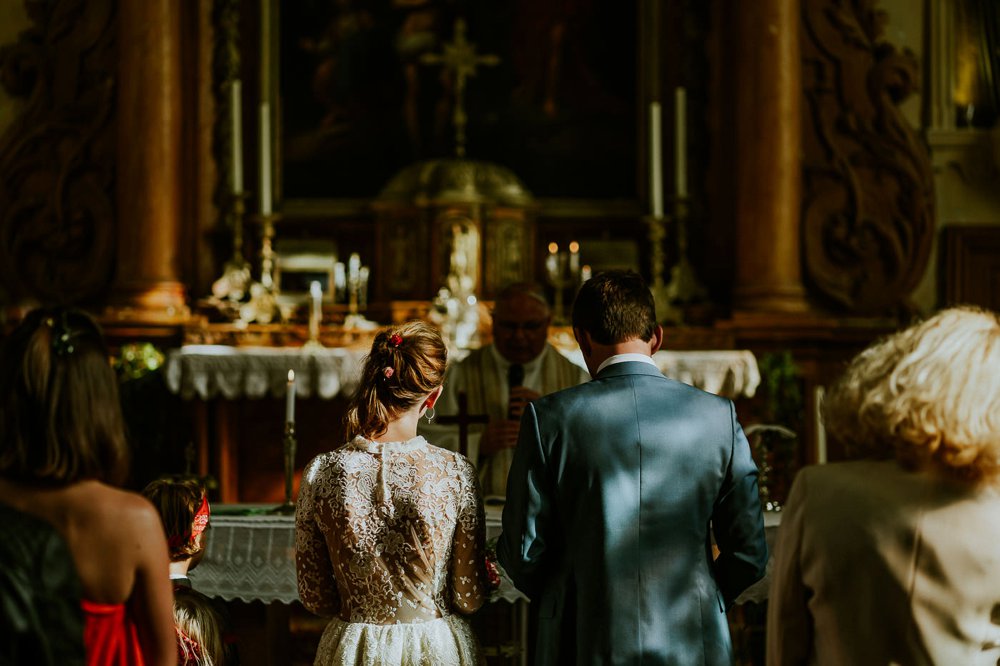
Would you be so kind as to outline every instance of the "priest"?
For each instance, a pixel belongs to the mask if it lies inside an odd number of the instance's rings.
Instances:
[[[473,351],[463,360],[450,366],[445,380],[444,391],[435,408],[439,416],[458,416],[458,393],[466,393],[468,413],[462,416],[486,416],[486,425],[470,425],[467,455],[478,468],[483,495],[505,495],[507,474],[517,440],[520,417],[527,403],[544,395],[588,381],[590,377],[586,370],[570,361],[547,342],[552,310],[539,286],[529,283],[514,283],[503,289],[496,298],[492,322],[493,343]],[[458,426],[432,423],[422,425],[420,431],[431,443],[453,450],[459,450]]]

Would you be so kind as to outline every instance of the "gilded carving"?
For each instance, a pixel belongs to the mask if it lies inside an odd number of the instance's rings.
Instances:
[[[859,314],[888,314],[908,307],[907,299],[926,269],[934,231],[934,194],[931,167],[927,149],[896,106],[917,88],[918,64],[911,53],[901,53],[881,38],[886,16],[875,8],[875,0],[804,0],[802,7],[802,45],[804,97],[803,140],[804,164],[803,223],[804,272],[812,289],[827,297],[840,309]]]
[[[115,3],[111,0],[61,0],[53,2],[25,2],[33,26],[21,33],[17,43],[0,48],[0,82],[11,95],[26,98],[23,110],[0,138],[0,276],[5,297],[12,302],[37,301],[87,304],[105,296],[111,280],[115,256],[114,162],[115,146],[113,123],[115,92]]]

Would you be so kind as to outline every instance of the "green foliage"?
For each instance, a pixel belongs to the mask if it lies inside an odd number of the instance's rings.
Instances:
[[[152,343],[129,343],[122,346],[118,357],[114,359],[114,367],[122,381],[138,379],[150,373],[157,371],[162,365],[164,361],[164,356]]]
[[[766,508],[779,508],[786,495],[791,479],[797,444],[801,436],[804,416],[801,375],[790,352],[763,354],[759,361],[764,402],[763,423],[749,426],[745,430],[759,469],[759,483],[762,501]]]
[[[803,419],[803,397],[799,371],[789,350],[778,353],[769,353],[762,355],[759,364],[764,390],[766,415],[765,420],[770,423],[781,425],[800,433]]]

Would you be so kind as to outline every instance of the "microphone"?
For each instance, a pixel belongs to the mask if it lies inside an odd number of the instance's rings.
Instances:
[[[524,367],[520,364],[510,364],[508,371],[508,390],[512,389],[523,384],[524,376]],[[519,417],[515,415],[513,405],[509,404],[508,413],[508,419],[517,420]]]

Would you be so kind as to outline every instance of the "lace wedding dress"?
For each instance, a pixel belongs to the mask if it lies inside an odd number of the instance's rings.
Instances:
[[[406,442],[377,443],[359,437],[334,451],[316,456],[304,470],[296,514],[296,558],[299,596],[305,607],[316,614],[333,616],[320,640],[314,664],[405,665],[473,665],[482,663],[477,643],[466,621],[454,612],[472,613],[487,599],[484,541],[484,516],[473,467],[463,456],[431,445],[419,436]]]

